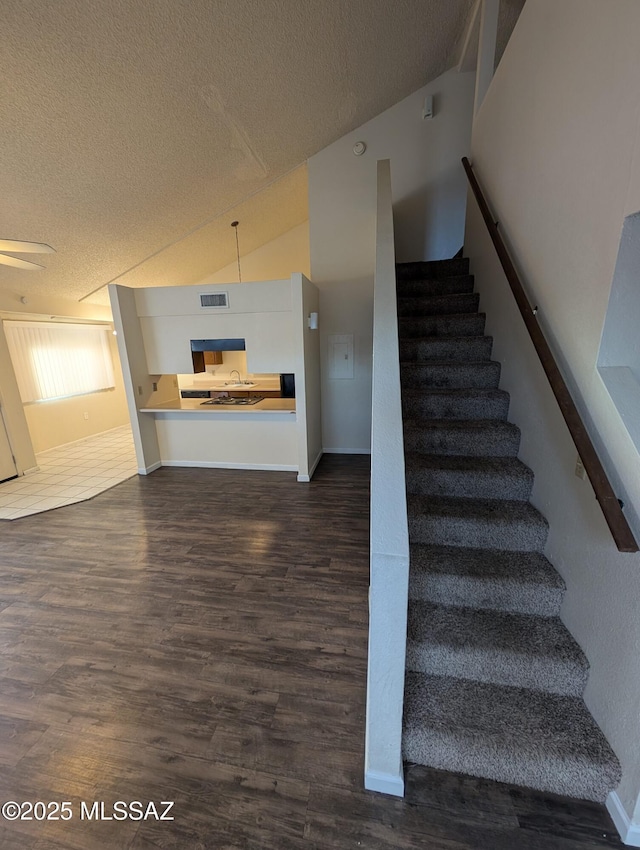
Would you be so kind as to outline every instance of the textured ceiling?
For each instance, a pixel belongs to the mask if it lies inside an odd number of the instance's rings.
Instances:
[[[56,294],[79,300],[113,280],[133,286],[194,282],[232,260],[236,252],[229,221],[239,218],[241,246],[246,253],[306,219],[306,159],[455,64],[455,47],[463,34],[473,0],[185,0],[2,0],[0,39],[0,237],[47,242],[58,252],[42,258],[46,271],[30,272],[0,267],[0,288],[24,294]]]

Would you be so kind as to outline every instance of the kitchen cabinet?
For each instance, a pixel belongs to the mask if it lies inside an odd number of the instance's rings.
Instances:
[[[181,390],[181,398],[196,399],[207,399],[211,397],[210,391],[206,390]]]
[[[222,351],[192,351],[193,369],[194,373],[201,373],[206,371],[206,366],[215,365],[221,365],[223,362],[223,358]]]

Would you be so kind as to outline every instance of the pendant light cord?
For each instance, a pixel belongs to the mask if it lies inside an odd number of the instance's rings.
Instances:
[[[239,282],[242,282],[241,275],[240,255],[239,251],[238,230],[239,221],[235,221],[230,224],[235,229],[236,248],[237,252],[237,256],[238,274]]]

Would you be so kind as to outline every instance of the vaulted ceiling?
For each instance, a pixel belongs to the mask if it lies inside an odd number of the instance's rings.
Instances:
[[[0,238],[48,242],[57,252],[43,257],[44,271],[28,272],[0,266],[0,288],[22,295],[55,295],[104,303],[104,286],[111,281],[137,286],[194,282],[231,261],[236,254],[231,219],[241,218],[243,251],[248,252],[307,219],[305,159],[453,66],[474,0],[180,0],[0,0]],[[524,0],[502,0],[512,18]]]

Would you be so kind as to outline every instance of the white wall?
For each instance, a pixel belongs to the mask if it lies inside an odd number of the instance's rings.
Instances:
[[[300,272],[309,277],[310,271],[309,242],[309,225],[307,221],[248,254],[240,255],[242,282],[261,281],[288,278],[295,272]],[[238,281],[238,269],[237,262],[233,262],[203,279],[200,283],[221,283]],[[240,227],[240,249],[242,231]]]
[[[640,5],[634,0],[528,0],[476,120],[472,146],[473,164],[528,287],[531,302],[539,306],[539,316],[599,446],[604,447],[603,458],[636,532],[640,531],[640,458],[598,373],[597,357],[625,214],[640,210],[640,101],[637,96],[640,65],[637,36],[640,31]],[[562,617],[585,651],[592,669],[584,699],[621,760],[624,776],[618,793],[627,814],[640,820],[637,803],[640,792],[640,737],[637,730],[640,699],[640,555],[618,554],[588,484],[574,476],[576,452],[547,389],[471,199],[465,244],[488,317],[487,331],[495,336],[495,357],[503,362],[502,386],[512,393],[510,417],[523,428],[521,456],[537,473],[532,499],[552,524],[546,552],[568,584]]]
[[[252,372],[292,372],[294,360],[293,331],[291,324],[291,281],[283,280],[223,285],[199,285],[187,287],[158,287],[135,290],[135,301],[143,336],[148,368],[152,374],[178,373],[183,374],[193,370],[190,339],[227,338],[244,338],[246,342],[247,369]],[[200,306],[199,294],[203,292],[224,292],[228,293],[229,309],[209,310]]]
[[[451,257],[462,246],[466,189],[459,159],[468,153],[474,92],[474,75],[450,71],[314,156],[308,161],[311,268],[312,279],[319,289],[323,372],[323,443],[326,451],[369,451],[371,414],[372,307],[375,240],[376,160],[390,158],[398,261]],[[327,377],[328,336],[335,334],[354,334],[355,349],[354,378],[331,380]],[[435,118],[425,121],[421,118],[423,101],[427,93],[435,96]],[[355,141],[366,142],[367,152],[359,158],[351,152]]]

